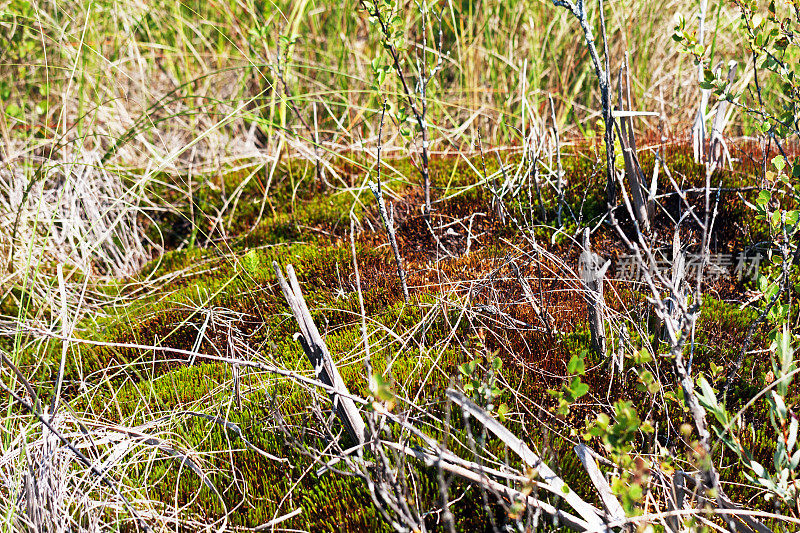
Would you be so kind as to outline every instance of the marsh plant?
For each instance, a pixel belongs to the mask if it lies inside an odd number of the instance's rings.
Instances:
[[[411,531],[792,531],[798,524],[797,306],[800,269],[797,6],[788,2],[531,2],[355,0],[342,2],[199,2],[164,4],[70,0],[58,3],[0,0],[0,521],[4,531],[348,530]],[[721,258],[763,256],[743,277]]]

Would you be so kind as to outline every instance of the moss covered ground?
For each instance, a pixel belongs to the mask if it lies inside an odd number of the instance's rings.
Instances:
[[[302,506],[303,512],[281,526],[316,531],[388,531],[362,480],[329,472],[317,476],[313,452],[329,445],[310,406],[327,402],[319,392],[256,368],[241,368],[240,399],[234,394],[232,365],[167,350],[172,349],[237,358],[230,336],[245,340],[259,359],[305,375],[314,375],[294,335],[298,328],[276,283],[272,262],[294,266],[307,302],[352,394],[369,396],[352,250],[357,257],[373,369],[390,380],[398,397],[424,405],[427,412],[443,416],[448,409],[444,390],[461,384],[459,365],[477,359],[486,363],[496,353],[502,360],[502,400],[511,406],[507,424],[546,458],[553,458],[565,480],[592,500],[582,469],[571,449],[582,419],[608,400],[645,397],[634,380],[613,373],[609,360],[587,355],[589,396],[565,419],[553,414],[554,400],[546,391],[561,386],[570,356],[589,349],[585,302],[567,268],[574,269],[580,251],[570,233],[578,225],[595,227],[605,212],[602,168],[578,148],[563,158],[567,187],[562,207],[551,189],[532,190],[530,178],[497,203],[502,177],[496,157],[439,156],[432,161],[435,207],[430,222],[421,213],[415,166],[407,159],[388,160],[381,178],[393,205],[400,251],[407,273],[412,302],[404,303],[393,258],[371,193],[365,184],[368,166],[355,155],[333,159],[324,184],[317,181],[313,163],[288,159],[274,168],[245,168],[194,177],[191,198],[169,183],[186,181],[186,176],[164,176],[149,193],[175,208],[155,215],[147,231],[165,249],[135,276],[103,289],[119,296],[117,304],[83,320],[76,328],[95,344],[71,345],[64,382],[72,409],[110,423],[134,424],[169,412],[177,440],[198,453],[215,491],[180,462],[165,456],[133,466],[127,475],[140,481],[142,499],[178,504],[182,511],[207,523],[227,515],[231,525],[254,527]],[[721,380],[736,357],[755,311],[742,305],[750,283],[730,275],[707,288],[698,329],[693,365]],[[714,244],[716,252],[733,254],[756,242],[764,232],[741,201],[758,193],[743,188],[753,169],[743,168],[714,174],[722,188]],[[450,493],[468,503],[453,508],[458,531],[490,530],[491,516],[502,524],[503,514],[466,483],[455,482]],[[648,332],[648,306],[640,286],[616,277],[607,287],[607,305]],[[663,152],[673,180],[682,188],[701,187],[704,176],[681,145]],[[739,403],[763,385],[768,362],[751,358],[745,361],[749,376],[735,382],[731,393]],[[592,245],[617,268],[625,251],[615,231],[600,224]],[[43,395],[57,368],[62,345],[55,341],[47,348],[52,356],[22,363],[40,378]],[[545,331],[524,295],[510,263],[531,281],[556,333]],[[417,497],[435,507],[440,490],[434,470],[414,465]],[[656,241],[671,242],[670,218],[680,208],[676,199],[665,195],[654,229]],[[418,416],[432,438],[446,439],[444,426],[435,416]],[[525,171],[520,155],[503,155],[505,172]],[[455,413],[448,430],[463,438],[464,429]],[[655,403],[647,417],[656,421],[666,415]],[[453,449],[470,456],[462,441],[451,435]],[[697,227],[686,224],[684,240],[697,239]],[[503,457],[502,447],[491,439],[483,445]],[[644,174],[652,172],[653,156],[643,155]],[[6,313],[26,307],[8,299]],[[440,517],[434,514],[425,519],[436,530]],[[168,351],[143,350],[130,345],[157,346]],[[546,249],[548,256],[535,253],[531,241]],[[88,395],[74,392],[97,383]],[[691,202],[701,202],[701,194],[688,194]],[[740,482],[735,473],[727,473],[730,482]],[[288,459],[278,463],[264,454]],[[766,342],[759,331],[755,343]]]

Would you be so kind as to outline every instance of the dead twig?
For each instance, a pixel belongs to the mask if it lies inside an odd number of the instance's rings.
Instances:
[[[334,361],[311,316],[304,299],[292,265],[287,265],[286,270],[289,283],[284,277],[277,262],[272,263],[281,289],[297,321],[301,331],[297,337],[313,368],[318,379],[332,388],[331,398],[334,408],[346,430],[354,442],[363,443],[365,430],[365,424],[340,375]]]
[[[580,274],[586,288],[585,295],[586,299],[592,346],[596,353],[602,357],[606,352],[605,311],[605,304],[603,294],[603,278],[611,263],[607,261],[603,262],[601,257],[597,253],[592,253],[590,245],[590,231],[587,227],[583,233],[583,250],[579,258]]]

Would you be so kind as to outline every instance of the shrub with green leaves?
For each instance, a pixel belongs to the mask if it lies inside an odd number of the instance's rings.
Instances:
[[[699,87],[711,91],[722,100],[727,100],[737,107],[766,138],[778,145],[782,155],[786,155],[781,145],[787,139],[797,136],[800,131],[800,75],[798,61],[800,57],[800,12],[795,2],[785,2],[750,0],[733,0],[732,4],[738,9],[739,19],[733,26],[733,32],[742,44],[742,49],[733,52],[740,63],[751,66],[753,73],[752,82],[738,90],[732,90],[727,81],[712,62],[719,59],[720,50],[715,50],[716,37],[709,42],[701,43],[698,32],[690,27],[686,19],[679,16],[673,37],[683,52],[692,56],[703,68],[703,77]],[[791,172],[796,178],[800,173],[800,166]]]

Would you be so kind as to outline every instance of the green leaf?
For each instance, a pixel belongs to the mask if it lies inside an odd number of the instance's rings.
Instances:
[[[698,380],[702,393],[697,396],[702,399],[712,408],[717,408],[718,404],[714,390],[705,378],[701,376]]]
[[[584,358],[583,354],[574,354],[571,358],[567,366],[567,370],[569,374],[578,374],[583,375],[585,372],[585,365]]]
[[[796,418],[792,418],[789,429],[789,433],[786,442],[786,448],[789,453],[795,446],[797,440],[798,430],[798,421]]]
[[[765,468],[759,463],[753,460],[750,460],[750,466],[753,471],[757,477],[762,478],[766,477],[767,475]]]
[[[258,273],[260,264],[260,260],[258,254],[255,250],[251,249],[243,256],[241,261],[242,267],[247,274],[254,276]]]
[[[471,362],[466,362],[459,366],[459,370],[465,377],[469,377],[473,374],[477,364],[476,360]]]
[[[575,376],[572,381],[570,385],[569,389],[574,400],[576,400],[589,392],[589,386],[581,381],[580,377]]]
[[[787,416],[787,408],[784,401],[782,397],[774,391],[771,391],[771,393],[774,409],[778,415],[781,420],[786,420]]]
[[[377,373],[373,373],[373,381],[375,384],[375,394],[378,399],[385,401],[393,401],[395,397],[390,383],[386,381],[381,374],[376,372]]]
[[[759,273],[758,278],[758,282],[759,290],[766,295],[766,292],[770,284],[770,282],[768,278],[764,275]]]
[[[652,361],[652,357],[645,347],[636,352],[633,357],[634,363],[638,365],[645,364]]]
[[[15,104],[12,103],[7,106],[5,110],[6,114],[14,118],[21,119],[25,117],[21,108]]]
[[[775,452],[773,456],[773,465],[776,472],[781,472],[784,463],[788,463],[788,458],[787,456],[784,442],[782,440],[778,440],[776,444],[776,448]]]
[[[798,465],[800,465],[800,450],[797,450],[792,456],[789,462],[789,469],[793,471],[797,469]]]
[[[498,417],[503,423],[506,419],[506,415],[509,411],[509,407],[506,403],[502,403],[498,408],[497,411]]]
[[[784,375],[790,372],[793,362],[793,350],[791,343],[792,336],[788,329],[788,325],[784,324],[782,333],[779,340],[777,353],[779,361],[781,362],[781,370]]]
[[[777,229],[779,226],[781,219],[780,211],[776,210],[772,215],[771,220],[771,225],[773,229]]]

